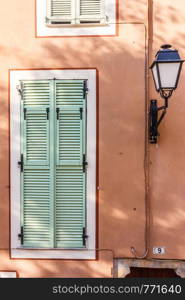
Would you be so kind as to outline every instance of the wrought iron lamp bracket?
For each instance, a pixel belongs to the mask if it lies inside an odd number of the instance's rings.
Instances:
[[[158,108],[157,101],[158,100],[151,100],[150,109],[150,119],[149,117],[150,123],[150,127],[149,125],[150,131],[150,143],[155,144],[157,143],[157,140],[159,135],[158,128],[165,115],[167,111],[168,105],[168,98],[171,96],[172,92],[173,91],[169,91],[167,92],[160,92],[161,96],[164,100],[165,101],[163,106],[159,107]],[[162,112],[159,118],[158,113],[158,112],[161,111],[163,111]]]

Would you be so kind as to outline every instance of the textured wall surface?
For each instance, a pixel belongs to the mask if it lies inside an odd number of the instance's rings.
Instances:
[[[145,187],[144,164],[145,108],[145,47],[146,43],[145,26],[149,20],[150,29],[150,45],[153,50],[152,57],[163,42],[171,43],[180,50],[180,54],[185,57],[184,29],[185,25],[185,4],[180,0],[153,1],[153,15],[148,16],[148,0],[119,0],[118,36],[112,37],[35,38],[35,3],[31,0],[24,1],[20,0],[12,1],[8,0],[1,5],[0,34],[0,48],[1,74],[0,85],[1,97],[0,126],[1,130],[0,139],[0,163],[1,167],[0,178],[0,228],[3,228],[0,235],[0,270],[17,270],[20,277],[43,277],[47,276],[72,277],[106,277],[111,276],[112,261],[112,253],[108,251],[100,251],[98,261],[16,260],[10,260],[9,253],[9,144],[9,130],[8,69],[57,68],[97,68],[99,73],[99,117],[98,121],[99,135],[99,179],[98,216],[97,220],[98,230],[98,247],[102,249],[113,250],[116,257],[125,258],[134,258],[130,249],[133,245],[141,256],[145,251]],[[178,89],[170,101],[169,110],[165,120],[161,125],[160,131],[161,135],[158,147],[150,145],[150,187],[151,225],[150,246],[166,246],[166,254],[157,258],[185,259],[184,249],[185,245],[184,229],[185,223],[185,157],[184,153],[185,145],[184,127],[185,123],[185,108],[183,94],[185,75],[183,70]],[[158,97],[153,88],[153,84],[150,79],[150,98]],[[153,256],[150,251],[149,257]]]
[[[169,109],[166,117],[160,127],[160,137],[158,147],[151,146],[151,212],[152,216],[151,239],[152,245],[157,246],[166,246],[166,255],[159,257],[184,259],[185,255],[184,251],[185,243],[184,229],[185,225],[185,139],[184,131],[185,125],[185,107],[184,103],[185,77],[185,68],[183,67],[178,88],[169,101]],[[179,50],[181,57],[185,59],[185,35],[184,31],[185,27],[185,3],[181,0],[174,1],[170,0],[163,1],[155,0],[153,4],[153,56],[160,46],[165,43],[169,43]],[[161,98],[151,90],[151,98]]]

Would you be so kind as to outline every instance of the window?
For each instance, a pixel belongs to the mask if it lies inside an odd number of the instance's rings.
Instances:
[[[12,249],[12,257],[18,257],[83,258],[94,258],[95,252],[89,249],[95,249],[95,151],[95,132],[96,124],[92,117],[95,112],[95,70],[56,71],[11,71],[11,165],[13,169],[11,174],[12,216],[12,228],[13,232]],[[92,116],[88,113],[88,102]],[[87,84],[90,90],[87,94]],[[56,76],[52,76],[54,72]]]
[[[72,36],[95,35],[115,35],[116,17],[116,10],[115,5],[116,0],[37,0],[37,36]]]
[[[47,16],[46,20],[48,24],[54,25],[61,24],[70,24],[74,25],[81,24],[105,24],[106,22],[105,9],[104,4],[104,0],[47,0]],[[107,20],[108,22],[108,18],[107,16]]]
[[[0,278],[16,278],[17,277],[17,273],[13,271],[0,271]]]

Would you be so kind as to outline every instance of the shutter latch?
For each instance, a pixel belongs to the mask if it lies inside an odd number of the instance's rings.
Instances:
[[[21,232],[22,233],[18,234],[18,236],[21,241],[21,245],[23,245],[24,241],[24,235],[23,230],[23,226],[21,226]]]
[[[82,107],[78,110],[80,110],[80,120],[82,120],[83,116],[83,108]]]
[[[86,168],[86,167],[88,164],[88,162],[86,160],[86,154],[83,154],[83,171],[85,174]]]
[[[22,84],[16,86],[18,92],[22,99],[23,97],[23,89]]]
[[[82,239],[83,241],[83,246],[86,246],[86,240],[88,237],[88,235],[86,233],[86,229],[84,226],[83,231]]]
[[[23,154],[21,154],[21,159],[22,160],[18,161],[18,164],[21,168],[21,172],[23,172],[24,163]]]
[[[50,112],[49,108],[46,108],[47,120],[49,120],[49,110]]]
[[[88,91],[87,82],[87,80],[84,81],[83,94],[83,95],[84,100]]]
[[[59,118],[60,108],[58,107],[56,108],[57,120],[59,120]]]
[[[27,116],[26,113],[27,115],[27,110],[28,109],[24,108],[24,119],[25,121]]]

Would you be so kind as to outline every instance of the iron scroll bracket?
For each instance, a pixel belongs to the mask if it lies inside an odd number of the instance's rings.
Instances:
[[[151,100],[150,107],[150,119],[149,117],[150,122],[149,126],[150,132],[150,143],[152,144],[156,144],[159,135],[158,128],[161,122],[166,114],[168,106],[168,97],[165,97],[165,103],[163,106],[159,107],[158,108],[157,101],[158,100]],[[163,111],[162,112],[159,118],[159,111]]]

